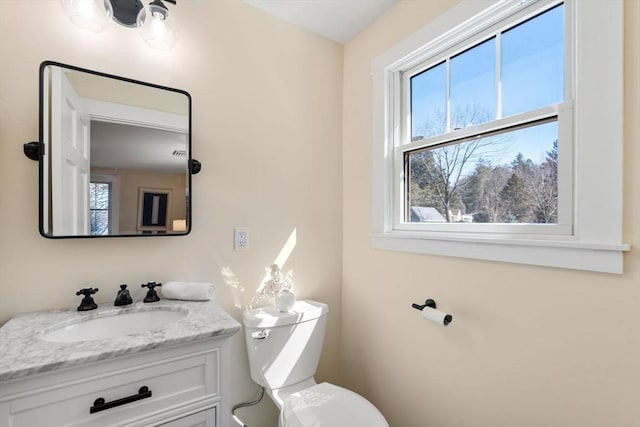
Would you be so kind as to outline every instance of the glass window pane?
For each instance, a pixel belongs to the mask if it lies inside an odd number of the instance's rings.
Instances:
[[[109,217],[110,207],[110,183],[103,183],[91,182],[89,189],[89,203],[90,213],[91,235],[108,235],[110,231]]]
[[[420,73],[410,78],[411,111],[411,140],[414,141],[420,139],[442,134],[446,132],[446,63],[443,62]]]
[[[105,183],[96,184],[96,190],[95,209],[108,209],[109,207],[110,191],[109,193],[110,188],[109,184]]]
[[[450,63],[450,125],[452,130],[486,122],[496,119],[497,92],[496,85],[496,60],[495,37],[494,37],[451,58]]]
[[[503,33],[502,38],[502,76],[503,116],[513,115],[563,101],[564,15],[564,5],[560,5]]]
[[[91,235],[109,235],[109,218],[108,211],[98,210],[100,211],[90,211],[91,231]]]
[[[557,187],[557,122],[554,121],[442,147],[421,149],[406,154],[408,172],[406,222],[509,223],[557,223],[558,192]]]

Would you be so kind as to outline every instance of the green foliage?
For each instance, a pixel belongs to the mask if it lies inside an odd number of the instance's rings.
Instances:
[[[529,190],[523,178],[514,172],[508,180],[506,184],[500,192],[500,197],[503,202],[504,208],[506,212],[504,216],[504,222],[516,222],[523,223],[530,222],[531,211]]]
[[[558,200],[557,183],[558,179],[557,168],[558,151],[556,140],[542,164],[537,164],[519,153],[509,165],[494,166],[481,159],[477,160],[473,172],[463,176],[459,173],[471,157],[468,152],[460,156],[462,148],[455,152],[452,145],[447,152],[433,153],[437,150],[424,150],[412,153],[407,158],[410,179],[408,203],[412,206],[435,207],[448,222],[452,222],[458,209],[462,214],[473,214],[473,222],[514,223],[557,223],[557,208]]]
[[[503,223],[507,222],[530,223],[557,223],[557,178],[558,143],[556,139],[542,164],[537,164],[520,153],[508,164],[493,166],[482,157],[493,158],[503,150],[510,137],[507,133],[473,139],[459,143],[445,144],[437,147],[420,149],[409,153],[405,156],[405,171],[408,178],[407,195],[407,206],[434,207],[449,223],[458,219],[457,212],[473,216],[473,222]],[[489,113],[474,106],[453,111],[450,119],[452,128],[457,129],[472,124],[483,123],[489,120]],[[447,115],[439,111],[426,121],[413,140],[419,140],[444,133],[447,128]],[[475,164],[473,171],[468,170]]]

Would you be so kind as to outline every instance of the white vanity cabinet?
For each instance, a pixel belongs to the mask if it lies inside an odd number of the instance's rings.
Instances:
[[[196,413],[192,415],[186,416],[177,420],[162,424],[160,425],[163,427],[207,427],[216,425],[216,407],[211,409],[207,410]]]
[[[229,373],[228,336],[216,338],[209,338],[189,343],[143,351],[118,357],[97,361],[0,382],[0,427],[131,427],[154,426],[181,427],[228,427],[230,414],[228,400]],[[99,399],[103,399],[105,403],[101,407]],[[122,403],[115,406],[103,409],[117,403]]]

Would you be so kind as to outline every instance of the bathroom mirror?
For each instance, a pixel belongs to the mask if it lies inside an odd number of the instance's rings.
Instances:
[[[54,62],[46,61],[40,66],[40,233],[46,238],[182,235],[188,234],[191,227],[191,98],[187,92]]]

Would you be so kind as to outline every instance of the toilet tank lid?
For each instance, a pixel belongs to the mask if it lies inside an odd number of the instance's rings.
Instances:
[[[292,309],[288,312],[281,312],[274,306],[264,307],[245,311],[243,315],[243,324],[247,327],[256,327],[260,328],[281,326],[300,323],[318,318],[328,313],[328,305],[323,303],[309,300],[300,300],[295,303]]]

